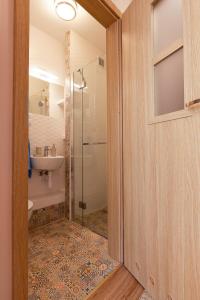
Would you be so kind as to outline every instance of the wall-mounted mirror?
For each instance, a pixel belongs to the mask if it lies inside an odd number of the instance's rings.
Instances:
[[[49,116],[49,83],[40,79],[30,76],[29,77],[29,112],[31,113]]]
[[[31,76],[29,76],[29,113],[37,114],[47,116],[58,118],[63,117],[64,113],[64,87],[60,85],[54,83],[50,83],[41,79]]]

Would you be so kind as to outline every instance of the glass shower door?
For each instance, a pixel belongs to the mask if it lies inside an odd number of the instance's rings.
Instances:
[[[75,193],[77,197],[80,186],[82,190],[79,196],[79,206],[82,211],[82,224],[97,233],[106,237],[107,237],[107,209],[106,166],[106,158],[107,138],[106,134],[107,130],[107,109],[106,72],[104,67],[99,65],[98,60],[96,60],[81,70],[82,76],[81,84],[79,83],[81,92],[79,92],[80,97],[79,101],[76,99],[74,104],[78,104],[79,110],[79,117],[77,113],[77,106],[73,106],[76,111],[76,115],[74,118],[74,132],[76,136],[74,146],[74,147],[80,148],[75,150],[75,154],[78,151],[82,156],[79,163],[76,161],[75,184]],[[79,144],[77,141],[79,135]]]
[[[73,164],[72,177],[71,179],[73,187],[72,208],[72,213],[73,219],[77,222],[81,224],[83,223],[83,165],[83,111],[82,107],[83,103],[82,74],[82,68],[76,72],[74,72],[73,77],[73,144],[73,150],[72,148],[73,156]]]
[[[87,66],[83,70],[83,74],[86,85],[83,94],[83,200],[86,204],[86,208],[83,212],[83,219],[84,225],[93,231],[103,236],[107,236],[107,205],[106,170],[107,126],[107,102],[106,79],[106,72],[105,67],[100,66],[97,59],[95,61]]]

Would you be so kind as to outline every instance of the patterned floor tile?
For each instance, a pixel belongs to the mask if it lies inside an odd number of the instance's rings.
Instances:
[[[87,215],[85,213],[83,216],[83,225],[91,230],[96,233],[106,238],[108,237],[108,230],[107,209],[103,209]],[[75,217],[75,222],[82,224],[82,217],[78,216]]]
[[[68,300],[80,300],[85,299],[88,294],[104,279],[114,270],[118,267],[118,264],[108,256],[106,239],[75,223],[64,221],[60,221],[43,227],[30,232],[29,239],[29,300]]]

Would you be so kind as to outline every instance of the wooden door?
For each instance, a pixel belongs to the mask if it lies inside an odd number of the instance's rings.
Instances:
[[[200,134],[200,110],[198,105],[191,105],[189,109],[184,106],[181,110],[153,117],[154,86],[153,71],[155,59],[152,48],[152,5],[164,0],[155,1],[145,0],[135,0],[123,16],[122,27],[123,77],[123,151],[124,173],[124,224],[124,245],[125,265],[144,287],[151,293],[155,300],[171,299],[176,300],[200,300]],[[172,45],[166,50],[174,53],[183,47],[184,55],[184,105],[193,100],[200,99],[200,2],[195,0],[183,0],[182,4],[183,12],[183,38]],[[163,57],[157,61],[162,61],[166,52],[162,52]],[[170,92],[166,88],[166,93]]]

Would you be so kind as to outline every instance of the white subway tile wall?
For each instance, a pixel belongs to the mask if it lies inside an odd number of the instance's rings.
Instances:
[[[56,145],[58,155],[64,155],[64,143],[65,131],[64,120],[62,119],[58,119],[41,115],[31,114],[29,114],[29,137],[31,145],[31,153],[34,154],[35,148],[36,146],[40,147]]]

